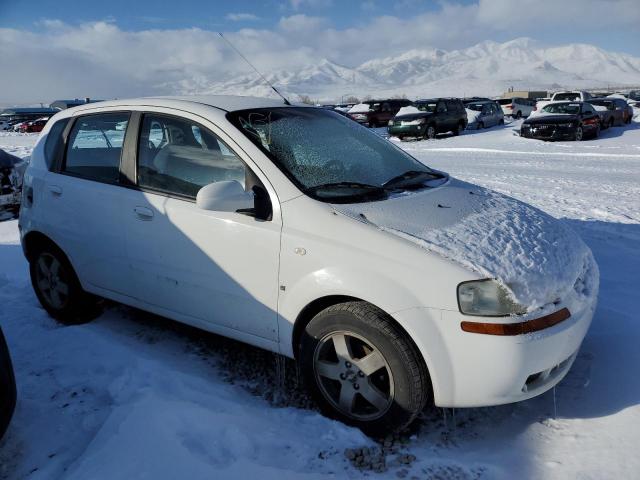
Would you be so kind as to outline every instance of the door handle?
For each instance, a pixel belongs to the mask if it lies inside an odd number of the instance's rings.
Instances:
[[[48,188],[51,193],[56,196],[60,196],[62,193],[62,189],[60,186],[54,185],[49,185]]]
[[[138,219],[143,220],[150,220],[153,218],[154,214],[152,210],[148,208],[140,206],[137,206],[133,209]]]

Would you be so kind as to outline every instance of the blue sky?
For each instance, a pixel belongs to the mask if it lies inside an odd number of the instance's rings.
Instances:
[[[625,17],[638,18],[640,11],[640,0],[612,0],[582,1],[564,0],[552,2],[525,0],[407,0],[391,1],[375,0],[361,1],[339,0],[264,0],[230,1],[182,0],[177,1],[131,0],[90,1],[84,0],[32,0],[28,1],[0,0],[0,27],[37,31],[43,20],[59,20],[72,25],[97,21],[108,21],[127,31],[196,28],[207,30],[233,31],[244,28],[255,29],[274,29],[283,17],[301,14],[325,19],[327,27],[339,30],[365,27],[375,19],[384,16],[407,19],[428,13],[438,13],[447,5],[458,5],[472,8],[480,4],[518,13],[510,18],[499,19],[512,27],[486,30],[487,39],[502,41],[525,35],[552,44],[581,42],[594,44],[606,49],[640,56],[640,25],[625,21]],[[603,16],[616,16],[620,26],[602,28],[599,22],[592,23],[583,19],[597,19]],[[565,28],[545,28],[545,17],[565,18]],[[444,38],[438,48],[449,48]],[[464,24],[458,25],[454,22],[450,27],[466,28]],[[576,7],[570,15],[565,14],[572,6]],[[597,14],[593,17],[587,10]]]
[[[400,56],[410,50],[428,51],[434,48],[451,51],[471,47],[485,41],[505,42],[520,37],[530,37],[536,47],[554,46],[572,43],[588,43],[607,50],[640,56],[640,0],[256,0],[227,2],[196,0],[0,0],[0,60],[3,70],[8,64],[11,75],[0,75],[0,102],[39,101],[54,97],[82,95],[107,98],[173,92],[203,92],[213,83],[229,81],[248,73],[247,66],[215,33],[220,30],[263,72],[290,71],[319,64],[324,58],[352,69],[372,59]]]

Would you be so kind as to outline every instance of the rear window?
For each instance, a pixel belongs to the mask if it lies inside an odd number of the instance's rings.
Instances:
[[[64,171],[86,179],[110,183],[116,183],[119,178],[119,170],[122,148],[129,119],[129,113],[107,113],[80,117],[76,120],[69,137],[65,161]]]
[[[512,99],[499,99],[498,102],[501,105],[507,105],[512,103]]]
[[[566,92],[568,93],[560,93],[553,96],[554,101],[569,101],[580,100],[580,94],[578,93]]]
[[[63,133],[70,119],[68,117],[54,122],[46,137],[44,150],[45,158],[45,162],[48,169],[51,170],[63,143]]]

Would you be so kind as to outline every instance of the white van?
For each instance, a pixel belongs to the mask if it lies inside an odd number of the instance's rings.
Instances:
[[[517,97],[512,98],[500,99],[497,101],[500,105],[505,116],[510,116],[516,119],[525,118],[529,116],[535,109],[535,101],[528,99]]]

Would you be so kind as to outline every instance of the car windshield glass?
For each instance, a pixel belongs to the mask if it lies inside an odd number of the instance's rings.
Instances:
[[[469,104],[465,107],[468,109],[480,112],[483,110],[483,104]]]
[[[580,113],[580,104],[574,103],[559,103],[557,104],[550,104],[546,106],[542,110],[543,112],[557,114],[570,114],[574,115]]]
[[[414,106],[419,110],[422,111],[427,112],[431,112],[431,113],[436,111],[436,102],[415,102]]]
[[[266,153],[277,166],[305,193],[319,200],[326,201],[358,202],[379,199],[385,195],[384,187],[387,182],[409,171],[428,172],[432,171],[385,139],[352,121],[325,109],[304,107],[282,107],[231,112],[226,116],[245,136]]]
[[[554,96],[554,101],[569,100],[569,101],[574,100],[579,100],[581,96],[577,93],[559,93]]]

